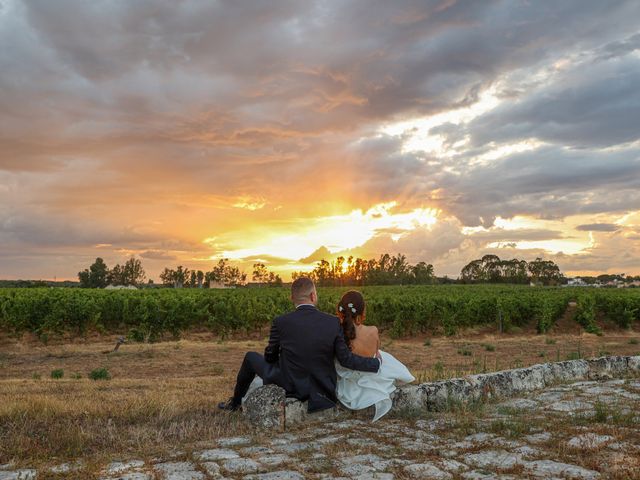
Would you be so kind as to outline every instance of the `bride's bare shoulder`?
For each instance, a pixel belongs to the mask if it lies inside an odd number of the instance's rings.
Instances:
[[[378,328],[375,326],[364,326],[368,331],[371,335],[378,335]]]
[[[371,340],[375,339],[377,340],[379,336],[378,329],[376,326],[371,326],[361,325],[357,330],[356,337],[359,337],[363,339],[371,339]]]

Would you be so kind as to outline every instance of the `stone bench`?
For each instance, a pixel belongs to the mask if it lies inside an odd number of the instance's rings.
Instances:
[[[400,388],[393,394],[393,406],[391,411],[415,410],[440,411],[455,403],[463,403],[495,397],[509,397],[524,392],[534,391],[556,383],[573,381],[607,379],[640,373],[640,356],[609,356],[586,360],[576,360],[536,365],[529,367],[483,374],[470,375],[466,377],[408,386]],[[289,426],[305,422],[333,420],[354,413],[344,408],[339,407],[311,414],[307,413],[307,404],[296,399],[286,397],[284,389],[272,384],[256,389],[248,395],[242,410],[250,423],[259,428],[282,431]],[[372,408],[358,413],[372,418]]]

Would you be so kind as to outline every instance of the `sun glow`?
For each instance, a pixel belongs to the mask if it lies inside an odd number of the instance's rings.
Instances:
[[[221,257],[238,260],[263,256],[268,256],[295,261],[308,256],[320,247],[324,246],[332,253],[359,247],[378,234],[388,233],[397,239],[416,228],[424,227],[429,228],[437,222],[439,210],[431,208],[416,208],[409,211],[396,213],[397,202],[377,204],[365,211],[357,209],[343,215],[326,216],[313,219],[299,219],[273,224],[268,228],[233,233],[206,238],[203,242],[221,251],[211,257],[213,259]]]

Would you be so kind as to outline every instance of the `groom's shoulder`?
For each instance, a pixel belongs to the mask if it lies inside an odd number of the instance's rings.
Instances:
[[[334,315],[329,314],[316,309],[312,313],[313,318],[322,320],[328,323],[334,323],[339,324],[339,319]],[[307,315],[299,310],[293,310],[277,317],[273,320],[275,322],[291,320],[305,316]]]

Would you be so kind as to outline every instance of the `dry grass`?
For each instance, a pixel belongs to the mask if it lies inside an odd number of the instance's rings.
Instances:
[[[117,353],[103,354],[115,344],[115,337],[60,341],[44,345],[32,339],[0,338],[0,464],[12,461],[24,466],[40,467],[83,458],[90,464],[103,464],[111,460],[136,457],[145,459],[213,444],[216,438],[252,432],[240,416],[218,413],[214,405],[230,396],[237,370],[246,350],[263,350],[265,339],[221,342],[207,334],[192,334],[182,341],[151,344],[124,344]],[[405,363],[421,381],[456,376],[485,370],[489,371],[565,359],[575,351],[587,357],[606,352],[610,354],[638,354],[638,346],[628,341],[639,336],[633,332],[612,332],[601,337],[584,334],[555,334],[553,343],[545,340],[551,337],[527,334],[501,336],[469,331],[467,336],[430,338],[427,346],[424,337],[401,340],[383,339],[383,348]],[[106,367],[113,379],[104,381],[91,381],[87,375],[92,369]],[[63,369],[64,377],[58,380],[49,378],[53,369]],[[471,351],[470,356],[457,354],[462,348]],[[493,352],[484,347],[488,344],[496,347]],[[469,420],[477,412],[469,412]]]
[[[169,380],[129,379],[115,379],[110,381],[72,380],[3,380],[0,399],[0,464],[11,460],[26,461],[31,465],[51,464],[78,458],[87,458],[105,462],[115,458],[129,458],[133,456],[145,458],[173,453],[195,445],[201,441],[212,441],[231,432],[247,433],[248,427],[238,416],[216,413],[213,401],[227,388],[221,379],[191,378]]]

